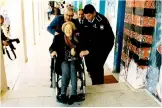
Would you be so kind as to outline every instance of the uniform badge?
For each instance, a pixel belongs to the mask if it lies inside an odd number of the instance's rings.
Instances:
[[[94,24],[93,27],[96,28],[97,28],[96,24]]]
[[[84,27],[88,27],[86,24]]]
[[[104,25],[100,25],[100,29],[103,30],[104,29]]]

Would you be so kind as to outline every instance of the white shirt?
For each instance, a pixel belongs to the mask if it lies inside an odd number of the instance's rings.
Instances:
[[[93,17],[92,21],[88,21],[88,22],[93,23],[93,21],[96,19],[94,18]]]
[[[83,20],[79,19],[78,19],[80,24],[83,24]]]

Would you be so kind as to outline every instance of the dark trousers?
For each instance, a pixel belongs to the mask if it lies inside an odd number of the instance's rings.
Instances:
[[[101,58],[100,61],[95,60],[97,61],[94,60],[97,58],[93,58],[87,57],[86,56],[85,61],[87,68],[87,70],[89,73],[91,77],[92,83],[92,85],[103,84],[104,84],[104,64],[106,60],[107,57]]]
[[[87,71],[88,71],[91,77],[92,83],[92,85],[103,84],[104,84],[104,65],[107,58],[113,46],[113,40],[111,46],[108,46],[110,47],[106,49],[109,49],[100,53],[102,54],[92,54],[85,57],[85,62],[87,67]]]
[[[62,73],[61,88],[61,94],[66,94],[67,88],[69,84],[70,79],[71,80],[72,90],[71,91],[71,95],[77,95],[77,72],[76,65],[76,61],[63,61],[61,64]]]

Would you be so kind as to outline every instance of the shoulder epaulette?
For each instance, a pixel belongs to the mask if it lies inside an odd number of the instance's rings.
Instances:
[[[102,18],[98,15],[97,14],[96,20],[100,22],[101,20],[102,22]]]

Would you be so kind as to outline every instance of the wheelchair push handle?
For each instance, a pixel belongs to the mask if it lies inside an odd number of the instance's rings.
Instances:
[[[55,54],[54,56],[51,56],[51,58],[56,59],[57,58]]]
[[[83,67],[85,63],[85,56],[83,56],[82,58],[81,56],[82,63]]]
[[[84,56],[82,57],[81,57],[84,62],[85,60],[85,56]]]
[[[51,58],[55,59],[57,56],[57,52],[55,51],[50,51],[50,54]]]

